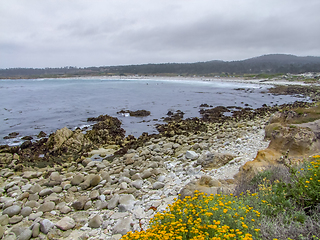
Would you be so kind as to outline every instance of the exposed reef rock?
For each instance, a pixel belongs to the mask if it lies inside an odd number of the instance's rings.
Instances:
[[[121,142],[125,136],[125,131],[121,126],[121,122],[119,119],[106,115],[102,115],[97,118],[89,118],[88,121],[99,121],[99,122],[93,125],[92,130],[87,131],[87,133],[85,134],[88,139],[92,141],[92,143],[101,145],[104,144],[117,144],[121,143]]]
[[[207,126],[206,125],[201,119],[197,118],[188,118],[190,119],[181,120],[176,122],[176,121],[169,122],[168,124],[160,125],[156,127],[159,132],[162,136],[171,137],[175,135],[187,135],[191,133],[204,132],[208,131],[207,130]]]
[[[290,85],[280,85],[269,89],[268,92],[277,95],[298,95],[306,97],[308,96],[309,97],[313,100],[315,101],[319,101],[320,97],[320,87],[318,86],[310,86]]]
[[[144,110],[131,111],[129,110],[122,110],[116,113],[119,114],[124,114],[128,113],[130,116],[137,117],[143,117],[148,116],[152,113],[150,111]]]
[[[13,133],[9,133],[8,136],[3,137],[3,139],[9,139],[17,137],[19,134],[18,132],[11,132]]]
[[[167,115],[168,117],[163,118],[163,121],[166,122],[181,121],[183,118],[185,113],[180,110],[175,111],[177,112],[168,111]]]

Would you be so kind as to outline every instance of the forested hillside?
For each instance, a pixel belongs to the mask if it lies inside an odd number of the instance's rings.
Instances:
[[[146,75],[163,75],[167,74],[172,75],[204,75],[208,76],[213,75],[231,75],[254,74],[268,73],[272,74],[281,73],[292,73],[294,74],[308,72],[320,72],[320,57],[300,57],[292,55],[276,54],[271,54],[239,61],[219,61],[217,60],[205,62],[189,63],[174,63],[152,64],[117,66],[106,66],[82,68],[75,67],[53,68],[46,68],[42,69],[38,68],[20,68],[0,69],[0,78],[23,78],[46,77],[60,77],[83,76],[121,75],[133,74]]]

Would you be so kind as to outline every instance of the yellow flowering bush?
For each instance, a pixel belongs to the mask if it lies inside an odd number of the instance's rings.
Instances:
[[[264,215],[271,216],[276,216],[277,214],[286,212],[288,214],[290,212],[294,214],[300,215],[295,209],[298,207],[302,208],[311,207],[317,205],[320,201],[320,155],[313,156],[313,161],[304,163],[297,168],[295,167],[287,166],[290,180],[287,182],[276,179],[269,180],[274,177],[270,171],[268,171],[258,174],[253,180],[254,184],[258,184],[258,188],[256,191],[256,195],[254,198],[251,194],[247,194],[243,199],[249,204],[259,211]],[[302,222],[301,216],[296,219]]]
[[[255,187],[251,193],[249,182],[247,192],[228,195],[208,195],[196,191],[194,197],[186,197],[182,200],[180,199],[168,206],[167,211],[161,213],[157,213],[150,221],[150,225],[148,229],[140,232],[129,232],[121,238],[124,240],[139,239],[153,239],[157,240],[176,239],[182,240],[209,239],[288,239],[319,239],[316,235],[320,230],[320,219],[316,218],[311,219],[305,211],[307,209],[311,209],[320,203],[320,156],[316,154],[311,161],[306,163],[298,168],[288,166],[285,174],[286,180],[277,172],[265,172],[257,175],[253,182]],[[277,232],[273,230],[277,228]]]
[[[243,201],[232,195],[212,195],[208,196],[202,193],[196,192],[194,197],[186,197],[182,200],[178,200],[167,208],[169,210],[162,213],[157,213],[151,221],[150,229],[134,233],[130,232],[121,239],[131,239],[179,239],[183,240],[190,239],[250,239],[256,239],[259,235],[260,229],[255,227],[256,219],[260,218],[260,213],[249,206],[244,204]]]
[[[315,155],[317,156],[313,156],[313,161],[306,163],[305,166],[294,172],[294,175],[296,179],[295,183],[291,185],[288,185],[288,192],[296,201],[300,206],[305,207],[315,206],[316,204],[320,203],[320,155]]]

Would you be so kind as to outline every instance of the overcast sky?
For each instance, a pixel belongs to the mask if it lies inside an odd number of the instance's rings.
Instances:
[[[228,61],[245,59],[271,53],[283,53],[301,56],[320,56],[320,0],[314,0],[1,0],[0,7],[0,68],[25,67],[32,67],[36,68],[74,66],[81,67],[174,62],[192,62],[214,60],[224,60]]]

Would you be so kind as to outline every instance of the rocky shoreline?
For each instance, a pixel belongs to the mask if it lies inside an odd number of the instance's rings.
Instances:
[[[1,232],[5,239],[29,239],[33,237],[40,239],[118,239],[129,230],[133,231],[147,228],[148,221],[156,212],[165,210],[166,206],[174,200],[185,186],[202,177],[208,175],[216,179],[214,186],[210,186],[212,191],[229,192],[233,186],[233,176],[245,162],[253,160],[258,150],[266,148],[268,144],[264,139],[264,127],[269,117],[267,116],[251,121],[240,121],[236,123],[208,123],[208,131],[187,136],[181,135],[151,139],[136,149],[130,149],[122,157],[116,158],[111,161],[104,159],[111,153],[110,149],[101,149],[90,152],[91,158],[83,158],[81,162],[71,162],[44,168],[26,167],[21,171],[14,171],[14,162],[0,171],[2,196],[0,200],[3,210],[0,222],[1,226]],[[99,156],[103,161],[94,161]]]
[[[195,118],[183,120],[173,113],[167,120],[167,124],[158,126],[159,134],[150,135],[144,134],[137,139],[132,136],[125,137],[120,121],[107,115],[92,119],[97,122],[92,129],[84,133],[79,129],[74,131],[64,128],[51,135],[36,142],[26,141],[23,145],[15,147],[0,146],[0,203],[2,214],[0,218],[0,236],[6,239],[118,239],[128,231],[139,231],[147,228],[149,220],[156,212],[164,211],[176,198],[192,195],[195,189],[209,193],[228,193],[233,191],[236,182],[235,177],[263,167],[262,163],[267,163],[266,159],[261,160],[261,151],[271,146],[270,139],[265,140],[265,128],[270,125],[270,116],[279,110],[312,106],[312,103],[297,102],[293,104],[273,107],[264,107],[254,110],[249,108],[233,109],[221,107],[203,110],[202,119]],[[270,130],[271,141],[278,138],[279,127]],[[318,141],[316,135],[312,136],[312,143]],[[284,131],[290,131],[290,127],[283,126]],[[222,114],[230,110],[231,116]],[[301,128],[296,127],[295,132]],[[255,161],[260,163],[255,165]]]

